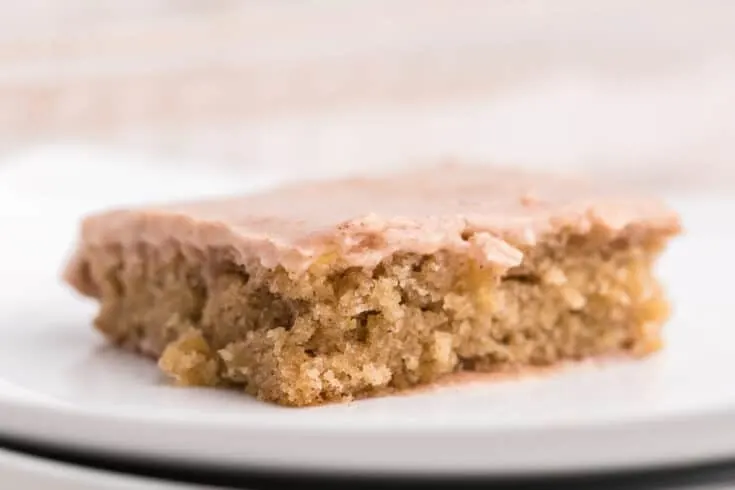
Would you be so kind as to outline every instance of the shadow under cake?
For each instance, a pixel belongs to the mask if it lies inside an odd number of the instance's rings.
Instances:
[[[670,239],[681,231],[678,215],[657,199],[616,194],[600,185],[562,176],[497,167],[445,165],[376,177],[293,184],[260,193],[217,200],[104,211],[84,219],[77,251],[67,266],[65,280],[78,291],[100,301],[96,325],[113,343],[158,358],[162,370],[183,385],[239,386],[262,399],[284,405],[301,406],[380,395],[428,384],[457,371],[489,372],[510,367],[543,366],[610,354],[646,355],[660,348],[660,329],[670,314],[664,291],[654,275],[654,264]]]

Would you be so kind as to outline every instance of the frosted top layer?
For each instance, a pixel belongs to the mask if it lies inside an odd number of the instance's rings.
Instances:
[[[508,168],[466,166],[454,164],[408,171],[387,176],[292,184],[255,194],[204,201],[106,211],[86,218],[83,223],[78,251],[68,270],[71,276],[87,254],[104,245],[133,246],[143,242],[159,247],[188,247],[204,252],[227,249],[237,263],[257,259],[266,267],[282,266],[292,272],[303,271],[325,254],[335,254],[348,264],[370,267],[397,251],[430,254],[442,249],[468,254],[480,262],[506,268],[520,264],[523,249],[562,229],[574,233],[585,233],[596,227],[615,235],[640,230],[674,233],[679,230],[678,215],[657,199],[616,194],[601,186],[566,177],[520,171]]]

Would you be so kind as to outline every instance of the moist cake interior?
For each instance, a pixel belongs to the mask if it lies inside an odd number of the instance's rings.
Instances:
[[[659,230],[613,235],[603,227],[582,235],[563,230],[532,247],[514,243],[524,254],[522,265],[508,269],[475,262],[471,257],[447,250],[430,254],[394,253],[370,269],[343,263],[337,254],[325,254],[304,273],[289,272],[281,267],[267,268],[255,259],[243,265],[235,263],[226,249],[201,252],[176,242],[163,246],[106,244],[90,250],[80,270],[82,288],[102,302],[95,326],[115,343],[157,358],[161,369],[180,384],[240,387],[264,400],[295,407],[370,396],[428,383],[455,371],[492,371],[553,364],[559,361],[622,352],[644,356],[660,347],[659,329],[669,314],[662,288],[654,277],[654,264],[669,237]]]

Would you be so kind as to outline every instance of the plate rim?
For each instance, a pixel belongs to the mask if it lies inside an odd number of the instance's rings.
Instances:
[[[248,426],[248,437],[233,437],[232,426],[191,423],[184,432],[174,419],[163,423],[154,419],[57,408],[0,397],[2,416],[2,436],[52,446],[62,441],[65,447],[128,459],[144,458],[149,461],[170,462],[226,470],[254,468],[286,472],[327,473],[338,475],[453,476],[497,477],[567,475],[711,462],[735,456],[735,410],[723,409],[683,415],[677,414],[609,424],[589,423],[520,428],[488,432],[465,430],[404,431],[401,435],[386,431],[315,430]],[[440,449],[459,446],[478,448],[474,458],[469,451],[444,451]],[[398,450],[404,457],[399,462],[392,457]],[[318,442],[320,451],[309,451]],[[620,447],[630,448],[630,452],[621,452]],[[191,450],[202,446],[201,453]],[[389,443],[392,451],[384,450]]]

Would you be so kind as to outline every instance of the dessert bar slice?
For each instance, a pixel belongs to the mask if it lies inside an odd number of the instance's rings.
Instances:
[[[385,176],[293,184],[258,194],[202,202],[110,210],[85,218],[78,246],[64,277],[77,291],[100,302],[95,326],[117,345],[157,358],[160,368],[179,384],[241,387],[260,398],[283,405],[300,406],[379,395],[427,384],[456,371],[492,371],[555,364],[567,360],[622,353],[641,356],[660,348],[660,330],[668,315],[668,303],[652,269],[658,256],[680,229],[678,216],[658,200],[617,194],[603,187],[567,177],[496,167],[442,165]]]

